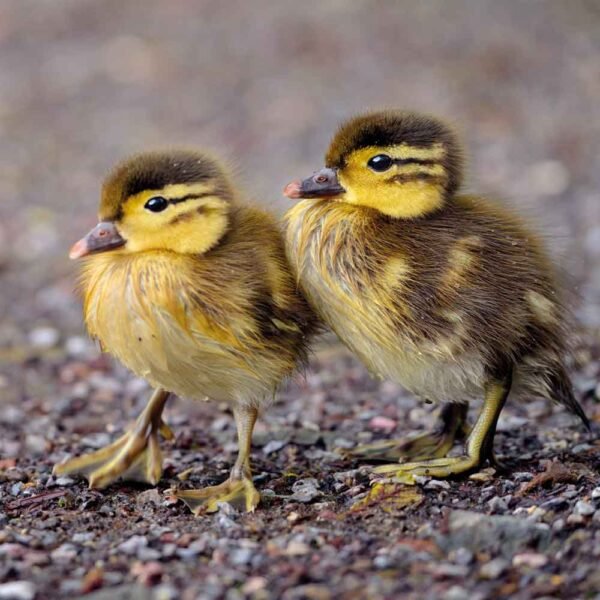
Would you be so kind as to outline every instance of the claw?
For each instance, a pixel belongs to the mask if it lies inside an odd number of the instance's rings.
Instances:
[[[157,431],[151,430],[149,434],[143,435],[132,432],[124,435],[112,444],[95,452],[69,460],[54,466],[53,475],[80,475],[88,479],[90,489],[102,489],[110,485],[119,479],[147,483],[154,485],[159,481],[162,474],[162,454],[160,448]]]
[[[220,503],[228,503],[238,509],[253,513],[260,501],[260,495],[250,478],[234,479],[230,478],[221,484],[197,490],[179,490],[174,493],[174,497],[183,501],[196,516],[217,511]]]
[[[403,462],[408,460],[412,462],[445,457],[457,441],[464,438],[469,432],[467,421],[468,404],[462,403],[447,403],[442,406],[435,428],[430,432],[418,435],[408,439],[401,439],[381,441],[373,444],[359,446],[347,452],[350,457],[374,461],[396,461]]]
[[[144,410],[138,418],[130,431],[108,446],[92,453],[68,460],[60,464],[54,465],[53,475],[67,475],[78,474],[88,479],[90,488],[102,489],[120,479],[155,484],[159,481],[162,474],[162,455],[159,443],[159,434],[168,440],[173,439],[174,434],[161,418],[162,411],[170,394],[164,390],[156,389]]]
[[[446,478],[467,473],[476,469],[480,466],[481,462],[476,456],[463,455],[458,457],[449,457],[405,463],[400,465],[396,464],[383,465],[374,469],[373,472],[380,475],[385,475],[398,482],[413,485],[416,483],[416,476],[426,476],[440,478]]]
[[[371,444],[361,445],[350,450],[346,453],[353,458],[375,461],[388,461],[419,460],[442,457],[446,455],[453,447],[455,440],[455,436],[440,432],[432,432],[416,436],[411,439],[399,439],[382,441]]]

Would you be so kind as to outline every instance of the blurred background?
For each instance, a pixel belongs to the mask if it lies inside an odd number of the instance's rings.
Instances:
[[[100,183],[107,170],[127,153],[167,145],[184,144],[210,147],[237,166],[238,180],[250,196],[280,212],[289,206],[281,193],[284,184],[319,167],[332,132],[341,120],[366,109],[394,106],[433,112],[453,122],[463,134],[470,158],[468,187],[506,200],[532,215],[573,278],[580,299],[576,314],[588,329],[600,324],[600,5],[596,0],[511,2],[322,0],[318,1],[126,0],[4,0],[0,5],[0,340],[6,373],[0,381],[0,393],[9,394],[19,373],[10,368],[40,349],[82,350],[84,339],[79,302],[73,291],[76,267],[66,259],[69,245],[94,224]]]
[[[282,195],[284,184],[321,166],[331,134],[342,120],[367,109],[399,107],[434,113],[452,122],[462,134],[470,157],[467,188],[510,203],[533,220],[570,276],[576,304],[578,342],[571,370],[577,394],[596,423],[600,422],[600,20],[600,0],[0,0],[0,557],[0,581],[23,579],[1,597],[35,598],[74,597],[82,590],[161,578],[164,559],[164,579],[176,586],[156,598],[226,598],[235,600],[249,572],[265,575],[247,579],[257,598],[278,597],[278,590],[312,581],[324,582],[309,595],[300,589],[283,598],[354,598],[363,587],[371,598],[423,598],[560,597],[591,597],[597,593],[600,510],[583,501],[597,482],[598,446],[567,413],[545,401],[510,401],[499,422],[496,449],[519,464],[517,472],[493,479],[489,471],[459,485],[435,482],[419,509],[368,512],[363,520],[337,522],[337,514],[368,492],[368,478],[339,457],[340,448],[432,427],[432,409],[391,383],[371,380],[363,366],[340,346],[321,344],[304,377],[295,377],[255,429],[253,457],[257,486],[271,493],[272,507],[245,521],[197,519],[180,506],[165,506],[159,494],[193,472],[187,485],[198,487],[224,480],[236,452],[234,421],[213,403],[172,402],[166,416],[178,437],[165,445],[165,473],[157,491],[117,485],[103,495],[70,478],[52,478],[51,466],[66,456],[97,449],[115,439],[141,410],[148,396],[148,385],[99,352],[85,333],[75,287],[77,266],[66,258],[70,245],[95,224],[100,185],[108,169],[129,153],[170,145],[208,146],[233,164],[246,194],[281,214],[290,204]],[[518,515],[525,525],[543,517],[550,524],[558,551],[550,557],[526,552],[521,563],[503,561],[479,581],[479,565],[492,554],[466,551],[446,555],[414,533],[436,528],[447,506]],[[541,498],[520,497],[520,486],[556,457],[569,473],[562,487],[550,486]],[[290,504],[294,479],[315,476],[327,494],[310,506]],[[174,539],[167,525],[177,532],[177,560],[165,550]],[[98,598],[150,597],[109,591]],[[503,529],[494,539],[514,541]],[[304,525],[315,537],[297,537]],[[519,527],[511,535],[530,541]]]

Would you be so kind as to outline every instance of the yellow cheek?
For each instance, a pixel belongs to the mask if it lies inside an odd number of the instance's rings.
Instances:
[[[151,227],[144,227],[142,222],[131,226],[120,227],[123,237],[128,241],[124,248],[127,252],[139,252],[149,250],[168,250],[179,253],[202,254],[215,245],[222,236],[228,225],[228,220],[226,214],[216,214],[181,222],[161,228]]]
[[[154,213],[144,209],[145,202],[153,195],[166,195],[167,191],[180,197],[188,193],[201,193],[202,189],[196,189],[192,186],[185,187],[171,185],[160,191],[147,191],[129,199],[125,205],[122,218],[117,225],[120,234],[128,241],[123,248],[123,252],[140,252],[150,250],[166,250],[186,254],[202,254],[215,245],[225,232],[228,226],[227,203],[217,198],[202,198],[201,202],[192,199],[172,205],[162,212]]]
[[[373,179],[370,175],[349,177],[340,174],[339,178],[341,184],[347,191],[342,200],[350,203],[374,208],[385,214],[395,218],[416,218],[429,213],[439,208],[443,203],[444,191],[442,186],[419,180],[405,183],[388,183],[382,179]]]

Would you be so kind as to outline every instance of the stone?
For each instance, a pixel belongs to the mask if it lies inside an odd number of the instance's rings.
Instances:
[[[502,558],[495,558],[483,564],[480,569],[479,573],[481,578],[487,579],[494,580],[498,578],[505,573],[509,566],[508,561]]]
[[[148,490],[141,492],[136,496],[136,504],[139,506],[150,504],[156,506],[161,506],[164,499],[155,487]]]
[[[51,348],[57,345],[60,338],[60,334],[58,330],[52,327],[39,327],[32,330],[28,335],[29,342],[34,348],[42,350]]]
[[[574,509],[574,513],[583,516],[591,516],[596,511],[595,507],[591,504],[583,500],[579,500],[575,505]]]
[[[507,515],[497,516],[491,516],[463,510],[450,511],[448,519],[448,531],[447,535],[435,534],[438,545],[447,551],[463,547],[473,552],[488,551],[499,551],[504,558],[511,558],[518,550],[532,548],[538,550],[545,549],[550,542],[551,534],[549,525],[533,522],[529,520]]]
[[[65,543],[60,546],[51,552],[51,558],[53,562],[64,564],[68,564],[77,556],[78,552],[77,548],[73,544]]]
[[[54,483],[56,486],[63,487],[69,487],[75,484],[76,483],[74,479],[66,476],[64,476],[56,479]]]
[[[443,596],[444,600],[472,600],[472,595],[463,587],[458,585],[454,585],[449,588]]]
[[[256,554],[256,549],[248,547],[240,547],[242,548],[237,548],[231,551],[229,555],[229,560],[233,566],[242,566],[247,565],[251,563],[252,559]]]
[[[316,479],[312,478],[308,478],[306,479],[301,479],[295,482],[292,487],[293,494],[290,499],[307,504],[322,494],[318,489],[318,483]]]
[[[526,566],[530,568],[537,569],[541,568],[548,563],[548,557],[542,554],[536,553],[528,552],[526,553],[516,554],[513,558],[512,563],[514,567]]]
[[[146,547],[148,544],[148,539],[144,536],[134,535],[128,539],[117,546],[117,549],[125,554],[132,555],[136,555],[140,549]]]
[[[272,454],[277,452],[286,446],[288,442],[285,440],[272,440],[267,442],[262,449],[263,454],[267,455]]]
[[[505,498],[502,498],[498,496],[495,496],[489,500],[488,504],[489,508],[492,513],[505,513],[508,509],[508,503]]]
[[[34,584],[28,581],[14,581],[6,583],[0,584],[0,600],[33,600],[35,596],[36,592]]]

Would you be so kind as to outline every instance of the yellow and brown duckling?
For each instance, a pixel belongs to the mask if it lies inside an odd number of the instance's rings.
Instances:
[[[314,310],[376,375],[392,379],[423,398],[445,402],[437,429],[409,441],[399,440],[358,448],[357,455],[411,462],[381,466],[376,471],[411,483],[416,475],[447,477],[475,470],[487,460],[494,461],[493,442],[497,420],[511,389],[517,389],[560,402],[589,426],[587,418],[575,398],[563,361],[567,335],[561,289],[552,265],[540,241],[515,214],[481,197],[460,194],[463,165],[461,146],[452,130],[434,117],[392,110],[358,116],[342,125],[334,137],[326,155],[326,167],[305,180],[289,183],[284,194],[300,201],[286,214],[286,247],[302,289]],[[466,424],[467,402],[483,392],[484,404],[471,431]],[[446,456],[459,435],[468,435],[463,456]]]
[[[90,487],[102,488],[121,478],[157,483],[163,470],[158,436],[172,437],[161,416],[169,394],[200,399],[207,397],[230,404],[236,421],[240,452],[227,482],[200,490],[179,491],[176,495],[195,511],[216,511],[218,501],[240,503],[251,512],[261,499],[253,484],[249,456],[253,428],[260,408],[272,399],[279,385],[306,357],[307,345],[315,320],[290,273],[280,232],[273,217],[242,202],[223,167],[205,154],[193,151],[141,153],[120,163],[103,183],[98,225],[72,247],[70,258],[84,258],[82,277],[85,322],[89,332],[109,352],[156,389],[132,430],[108,447],[54,467],[57,474],[81,473],[89,479]]]

